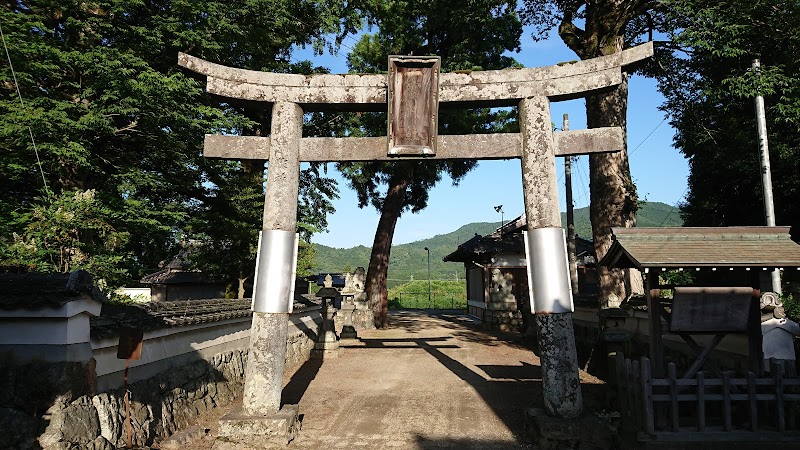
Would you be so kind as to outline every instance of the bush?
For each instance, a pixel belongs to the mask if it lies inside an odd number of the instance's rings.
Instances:
[[[782,294],[782,299],[787,317],[796,322],[800,322],[800,298],[795,299],[791,294]]]

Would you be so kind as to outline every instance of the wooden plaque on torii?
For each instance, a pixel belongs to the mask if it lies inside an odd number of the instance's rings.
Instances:
[[[440,58],[436,56],[417,57],[413,56],[390,56],[388,64],[389,69],[388,82],[388,156],[434,156],[436,151],[438,120],[438,101]]]

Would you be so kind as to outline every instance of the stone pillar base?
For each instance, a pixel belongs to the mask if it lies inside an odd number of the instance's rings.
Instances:
[[[566,448],[579,450],[600,449],[612,449],[621,448],[619,429],[620,421],[618,412],[605,418],[592,413],[569,419],[559,418],[548,415],[544,409],[536,408],[530,408],[525,411],[524,423],[525,433],[537,449],[546,450],[557,450]]]
[[[265,416],[250,416],[244,413],[241,407],[234,409],[219,420],[219,432],[213,450],[238,450],[262,448],[271,448],[275,446],[285,446],[297,436],[301,426],[299,419],[299,407],[295,404],[283,406],[277,413]]]
[[[357,331],[352,325],[344,325],[340,334],[340,339],[356,339],[358,338]]]
[[[316,348],[312,350],[310,357],[313,359],[338,359],[338,348],[333,350],[329,349],[316,349]]]

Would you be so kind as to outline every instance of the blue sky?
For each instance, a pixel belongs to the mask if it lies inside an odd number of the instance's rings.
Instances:
[[[500,221],[500,215],[493,207],[502,204],[506,221],[524,212],[520,164],[519,160],[503,161],[481,161],[455,188],[447,176],[431,191],[427,209],[415,214],[405,213],[399,218],[394,237],[394,244],[403,244],[454,231],[466,223]],[[636,75],[629,78],[628,135],[628,149],[632,175],[637,186],[640,198],[674,205],[683,199],[686,191],[688,170],[687,162],[671,144],[674,131],[657,107],[664,101],[657,89],[657,81]],[[373,207],[359,209],[355,192],[340,178],[331,163],[329,173],[339,180],[340,198],[334,202],[336,213],[329,216],[329,231],[313,235],[312,242],[338,248],[347,248],[359,245],[371,247],[379,216]],[[526,29],[522,38],[521,52],[509,54],[526,67],[544,66],[577,59],[574,53],[565,46],[556,35],[545,41],[536,42],[531,39],[531,31]],[[585,101],[581,99],[551,104],[552,121],[560,129],[563,114],[569,114],[570,130],[586,128]],[[353,37],[348,37],[338,55],[314,56],[308,48],[297,51],[292,59],[311,59],[315,64],[330,68],[333,73],[347,73],[346,55],[357,40]],[[576,208],[589,206],[588,156],[581,156],[573,169],[573,195]],[[563,161],[559,158],[558,167],[561,210],[566,208],[563,181],[564,176]]]

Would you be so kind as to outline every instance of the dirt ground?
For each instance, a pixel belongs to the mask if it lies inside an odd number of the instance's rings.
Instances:
[[[404,311],[392,313],[388,329],[360,332],[357,340],[343,340],[337,358],[321,360],[313,359],[287,372],[283,394],[283,403],[299,403],[302,425],[298,438],[288,445],[287,449],[445,449],[508,449],[531,448],[523,435],[523,411],[530,407],[542,407],[541,378],[538,358],[529,348],[480,330],[478,325],[465,316]],[[188,449],[211,449],[216,435],[217,420],[236,405],[231,405],[198,418],[192,426],[208,430],[207,435],[184,445]],[[601,409],[604,397],[604,384],[598,379],[581,371],[582,392],[587,409]]]

